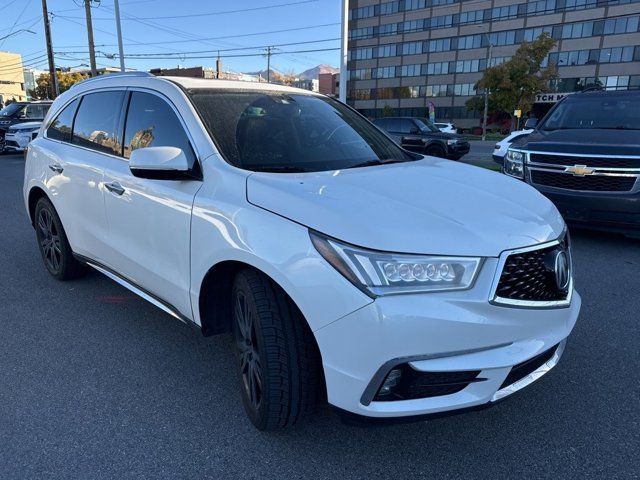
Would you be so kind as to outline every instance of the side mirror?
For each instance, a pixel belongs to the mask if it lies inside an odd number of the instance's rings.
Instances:
[[[174,147],[165,146],[161,147],[152,147],[140,148],[132,151],[129,161],[129,167],[132,174],[137,177],[142,178],[162,180],[185,180],[198,178],[191,169],[187,158],[182,149]]]
[[[533,129],[537,126],[538,122],[538,119],[536,118],[529,118],[525,123],[525,129]]]

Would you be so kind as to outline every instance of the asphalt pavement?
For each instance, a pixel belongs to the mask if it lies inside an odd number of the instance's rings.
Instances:
[[[638,340],[640,313],[640,242],[613,235],[572,232],[577,287],[583,297],[583,310],[560,365],[546,377],[491,409],[441,419],[381,427],[345,426],[327,407],[297,428],[277,433],[257,433],[243,414],[228,336],[206,338],[94,271],[81,280],[61,284],[48,276],[42,264],[22,200],[23,159],[18,156],[0,156],[0,465],[0,479],[187,478],[313,478],[317,479],[426,478],[636,478],[640,476],[640,351]]]

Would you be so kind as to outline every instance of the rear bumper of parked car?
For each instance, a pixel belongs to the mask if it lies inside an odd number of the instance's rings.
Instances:
[[[314,332],[322,354],[329,403],[342,410],[365,417],[402,417],[427,415],[490,404],[520,389],[543,375],[555,365],[562,354],[565,342],[577,319],[581,304],[580,296],[575,292],[569,307],[552,309],[503,307],[488,302],[491,280],[495,266],[490,259],[485,264],[474,289],[462,292],[400,295],[377,298],[374,302]],[[405,400],[384,400],[376,395],[392,369],[400,369],[412,377],[416,371],[421,378],[433,378],[433,388],[427,384],[428,397]],[[459,383],[459,388],[438,390],[441,381]],[[425,377],[421,372],[430,372]]]
[[[536,186],[536,188],[554,203],[567,222],[576,226],[582,226],[594,229],[599,229],[624,233],[633,233],[640,234],[640,191],[633,194],[625,193],[598,194],[594,193],[562,191]]]

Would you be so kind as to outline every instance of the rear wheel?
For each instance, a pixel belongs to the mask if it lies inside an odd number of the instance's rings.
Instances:
[[[233,334],[241,384],[241,394],[245,410],[254,426],[260,430],[272,430],[292,425],[314,410],[322,384],[322,377],[319,353],[311,332],[300,312],[284,292],[267,277],[256,271],[248,269],[240,272],[236,277],[232,291],[233,309]]]
[[[34,217],[34,222],[39,249],[46,268],[51,275],[57,279],[62,281],[77,278],[83,275],[87,268],[75,258],[72,251],[58,215],[50,201],[45,197],[39,199],[36,205]]]

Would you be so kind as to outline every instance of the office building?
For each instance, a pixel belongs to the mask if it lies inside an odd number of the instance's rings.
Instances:
[[[7,52],[0,52],[0,102],[1,106],[5,105],[7,101],[24,101],[27,99],[25,89],[22,59],[20,54]]]
[[[437,121],[453,121],[460,127],[479,126],[480,113],[466,110],[465,101],[479,93],[473,89],[489,61],[489,46],[492,45],[491,66],[509,60],[522,42],[536,40],[544,31],[556,40],[556,46],[547,60],[558,65],[559,80],[538,98],[534,110],[542,114],[562,95],[549,95],[556,92],[570,93],[598,83],[608,87],[622,88],[640,86],[640,0],[543,0],[533,1],[503,0],[351,0],[349,4],[348,75],[348,102],[367,116],[376,117],[392,110],[395,115],[427,116],[430,105],[434,107]]]

